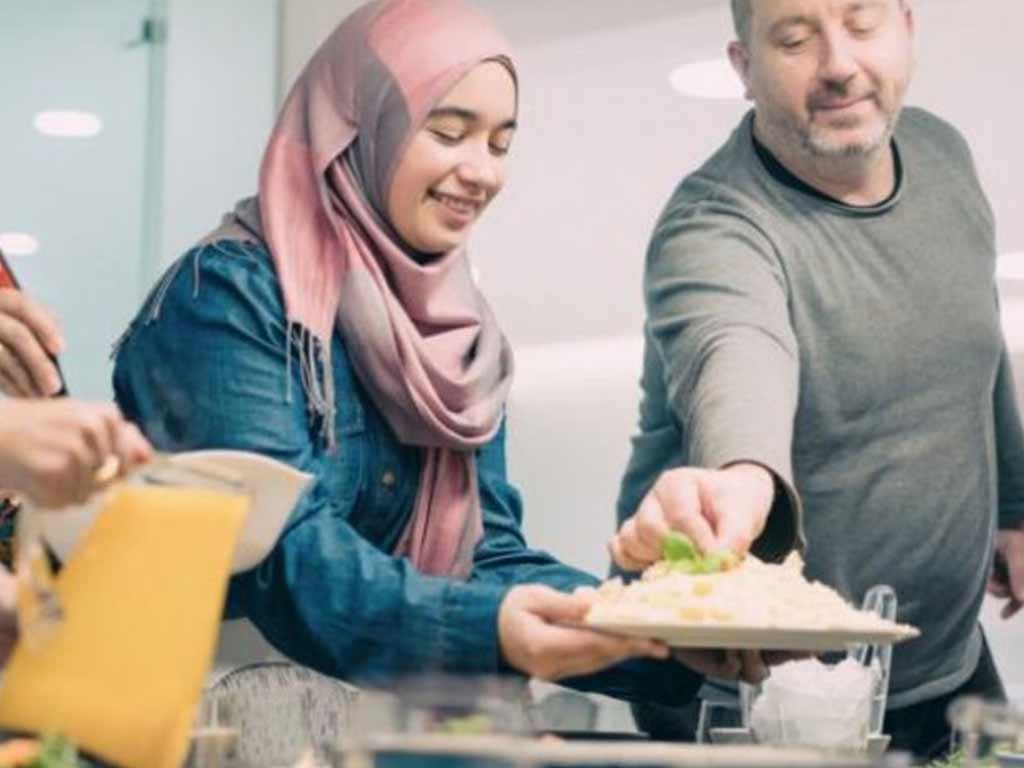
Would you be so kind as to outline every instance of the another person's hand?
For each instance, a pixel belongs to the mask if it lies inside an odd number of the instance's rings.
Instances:
[[[717,649],[703,650],[695,649],[675,649],[671,652],[673,658],[691,669],[708,677],[724,680],[740,680],[755,686],[769,677],[771,667],[790,661],[809,658],[811,654],[780,651],[733,650]]]
[[[994,565],[988,584],[988,592],[996,597],[1007,601],[1001,612],[1002,618],[1009,619],[1024,607],[1024,530],[1005,529],[997,532],[996,537]]]
[[[651,640],[619,637],[570,626],[583,620],[594,599],[585,592],[566,594],[542,585],[515,586],[506,596],[499,609],[498,626],[501,652],[509,665],[528,675],[550,681],[592,673],[632,657],[668,658],[669,650],[664,644]]]
[[[0,668],[2,668],[16,643],[18,635],[15,610],[16,596],[16,583],[14,577],[4,566],[0,565]]]
[[[0,392],[13,397],[49,397],[61,390],[61,381],[57,369],[48,355],[58,355],[64,348],[64,341],[57,323],[47,310],[18,291],[11,289],[0,289]]]
[[[135,426],[124,420],[116,406],[109,404],[88,404],[66,399],[52,400],[10,400],[0,403],[0,487],[9,488],[43,506],[53,508],[84,502],[98,489],[96,472],[111,457],[117,457],[121,475],[151,458],[152,449]]]
[[[759,464],[739,463],[720,470],[681,468],[664,472],[643,500],[633,517],[625,522],[608,546],[614,562],[625,571],[639,571],[662,558],[662,542],[670,531],[678,531],[687,535],[702,553],[730,551],[739,556],[744,556],[763,530],[774,499],[775,486],[772,474]]]

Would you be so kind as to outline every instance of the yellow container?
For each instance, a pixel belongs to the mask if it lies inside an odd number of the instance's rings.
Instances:
[[[83,544],[58,577],[56,586],[66,617],[40,648],[17,647],[4,673],[0,696],[0,728],[41,733],[60,733],[100,759],[131,768],[177,768],[185,756],[196,707],[214,651],[235,544],[249,505],[244,494],[203,488],[126,485],[116,488]]]

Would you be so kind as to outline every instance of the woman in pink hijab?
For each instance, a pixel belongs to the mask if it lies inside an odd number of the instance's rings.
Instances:
[[[422,672],[487,673],[515,671],[548,679],[575,678],[573,684],[627,698],[678,703],[690,699],[700,677],[667,657],[667,648],[652,642],[610,637],[567,626],[582,618],[588,601],[571,590],[598,581],[526,546],[522,534],[520,497],[506,479],[503,416],[513,371],[512,351],[472,278],[464,246],[473,226],[501,189],[517,119],[517,77],[508,45],[489,23],[461,0],[384,0],[365,5],[344,21],[312,58],[287,98],[263,159],[258,197],[241,202],[221,226],[168,272],[122,341],[116,360],[115,387],[120,406],[161,449],[234,448],[262,452],[314,474],[318,482],[294,511],[289,525],[268,560],[230,585],[228,614],[249,617],[269,641],[288,656],[332,675],[362,683]]]

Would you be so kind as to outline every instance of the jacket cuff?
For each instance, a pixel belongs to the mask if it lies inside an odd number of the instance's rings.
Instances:
[[[498,615],[501,604],[511,586],[473,582],[450,584],[443,603],[440,631],[441,664],[443,671],[464,674],[493,674],[510,669],[504,663],[501,653],[498,632]]]

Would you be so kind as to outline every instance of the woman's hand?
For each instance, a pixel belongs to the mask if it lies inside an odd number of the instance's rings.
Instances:
[[[671,531],[678,531],[687,535],[702,553],[730,552],[743,557],[763,530],[774,499],[774,479],[768,470],[756,464],[740,463],[719,470],[680,468],[664,472],[643,500],[634,516],[625,522],[608,545],[613,561],[625,571],[640,571],[662,558],[662,542]]]
[[[569,595],[541,585],[515,586],[506,596],[499,609],[498,626],[501,652],[509,665],[528,675],[550,681],[592,673],[631,657],[668,658],[670,652],[664,644],[650,640],[614,636],[571,626],[582,621],[593,600],[585,591]]]
[[[95,474],[112,456],[118,459],[120,476],[151,458],[152,449],[135,426],[124,420],[116,406],[109,404],[93,404],[64,399],[52,400],[10,400],[0,403],[0,487],[8,488],[45,507],[56,508],[86,501],[102,484]]]
[[[62,383],[56,367],[49,356],[60,354],[65,345],[56,321],[43,307],[25,296],[19,291],[11,289],[0,289],[0,392],[13,397],[49,397],[60,391]]]

